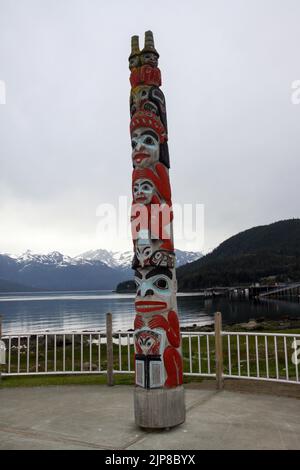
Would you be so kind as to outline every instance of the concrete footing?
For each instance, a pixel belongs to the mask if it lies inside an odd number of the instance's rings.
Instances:
[[[134,408],[136,425],[145,429],[161,429],[174,427],[185,422],[185,405],[184,390],[183,386],[173,388],[155,389],[144,389],[140,387],[136,387],[134,393]]]

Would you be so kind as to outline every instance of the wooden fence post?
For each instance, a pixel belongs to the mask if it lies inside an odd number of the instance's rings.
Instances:
[[[215,312],[215,348],[216,370],[216,386],[218,390],[222,390],[224,385],[223,376],[223,350],[222,327],[222,316],[221,312]]]
[[[106,318],[106,328],[107,350],[107,385],[112,386],[114,385],[113,366],[113,347],[112,326],[112,315],[111,313],[107,313]]]

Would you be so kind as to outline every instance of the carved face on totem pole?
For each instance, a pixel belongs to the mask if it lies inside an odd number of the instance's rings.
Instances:
[[[146,31],[145,34],[145,42],[143,50],[141,52],[141,64],[144,65],[148,65],[154,68],[158,67],[158,62],[159,54],[155,48],[153,34],[151,31]]]
[[[145,355],[154,355],[160,353],[160,343],[161,337],[158,333],[153,330],[145,329],[141,329],[136,335],[136,345],[137,353]]]
[[[149,51],[150,52],[144,51],[142,51],[141,56],[141,64],[144,65],[149,65],[152,67],[157,67],[158,65],[158,57],[157,53]]]
[[[137,55],[133,56],[132,56],[129,61],[129,66],[130,70],[131,70],[139,66],[140,64],[140,57]]]
[[[134,167],[141,168],[148,167],[159,161],[159,153],[160,149],[158,136],[152,129],[146,128],[138,128],[133,132],[131,140],[132,146],[132,159]]]
[[[138,269],[135,273],[135,280],[137,287],[137,291],[135,303],[136,312],[145,316],[150,315],[150,317],[154,313],[165,313],[175,308],[176,304],[176,300],[177,282],[174,273],[169,269],[159,267],[155,268],[149,267],[150,268]]]
[[[166,130],[167,130],[167,123],[166,108],[165,99],[163,94],[160,89],[154,86],[137,86],[132,90],[130,97],[130,113],[132,118],[136,112],[142,110],[152,113],[159,117]]]
[[[133,187],[133,201],[136,203],[150,204],[151,201],[155,192],[155,188],[153,183],[149,180],[145,179],[139,179],[134,182]]]
[[[162,241],[158,240],[155,240],[138,238],[135,245],[135,254],[138,262],[136,267],[140,266],[141,267],[147,266],[151,263],[151,259],[153,254],[158,251],[162,244]]]

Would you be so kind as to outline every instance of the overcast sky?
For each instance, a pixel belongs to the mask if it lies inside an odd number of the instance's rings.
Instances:
[[[278,220],[300,216],[300,107],[291,103],[292,83],[300,78],[299,46],[300,42],[300,0],[186,0],[182,1],[76,0],[0,0],[0,79],[6,83],[6,104],[0,107],[0,252],[19,253],[29,248],[40,253],[56,250],[72,255],[94,248],[131,249],[130,241],[101,235],[98,229],[97,207],[102,203],[117,203],[119,195],[130,195],[131,179],[131,156],[128,101],[130,92],[128,62],[131,35],[150,29],[154,32],[167,104],[173,202],[204,204],[204,246],[197,241],[188,245],[179,239],[176,247],[208,251],[230,236],[244,229]]]

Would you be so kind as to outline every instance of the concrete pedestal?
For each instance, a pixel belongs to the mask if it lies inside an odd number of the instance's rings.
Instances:
[[[137,426],[150,429],[169,428],[182,424],[185,420],[185,408],[184,389],[182,385],[174,388],[156,389],[144,389],[140,387],[135,387],[134,398],[135,421]]]

